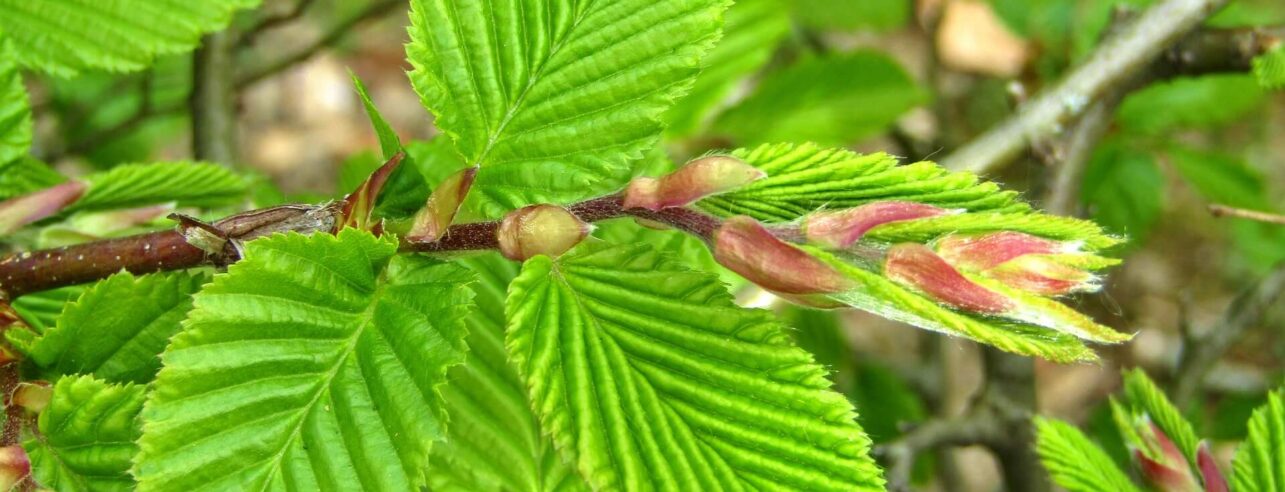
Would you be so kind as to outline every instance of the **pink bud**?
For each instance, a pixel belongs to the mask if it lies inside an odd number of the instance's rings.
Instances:
[[[0,489],[5,490],[11,490],[16,485],[30,475],[31,467],[29,457],[23,448],[18,445],[13,445],[0,448]]]
[[[380,192],[389,178],[405,157],[404,153],[398,152],[372,174],[350,194],[346,195],[342,202],[342,207],[334,227],[334,232],[347,227],[352,227],[364,230],[376,230],[380,224],[371,224],[371,215],[375,207]]]
[[[1167,435],[1154,423],[1147,421],[1139,434],[1158,454],[1152,458],[1140,450],[1134,450],[1134,456],[1139,465],[1143,476],[1155,487],[1166,492],[1197,492],[1203,490],[1192,474],[1187,459]]]
[[[808,241],[824,247],[836,249],[845,248],[856,242],[867,231],[877,226],[888,222],[909,220],[950,214],[956,212],[925,204],[901,201],[885,201],[871,203],[854,208],[827,212],[819,212],[808,216],[804,225],[804,231]]]
[[[1202,442],[1198,448],[1197,457],[1197,465],[1201,474],[1205,492],[1229,492],[1229,487],[1226,479],[1214,459],[1207,443]]]
[[[951,235],[935,241],[936,252],[948,262],[956,267],[974,271],[983,271],[1020,256],[1031,254],[1048,254],[1072,252],[1075,248],[1068,244],[1017,232],[1006,231],[981,235]]]
[[[758,285],[768,290],[785,294],[814,294],[839,292],[851,289],[854,283],[832,267],[802,250],[779,239],[758,222],[748,216],[738,216],[727,219],[714,234],[714,256],[719,263]]]
[[[563,208],[555,205],[540,204],[525,207],[509,212],[502,220],[497,233],[501,252],[505,257],[517,261],[523,261],[537,255],[558,256],[575,246],[589,234],[591,226]]]
[[[1032,255],[1018,256],[982,273],[987,277],[992,278],[1012,287],[1045,296],[1056,296],[1078,291],[1086,291],[1095,290],[1098,286],[1094,282],[1097,278],[1087,271],[1058,261],[1049,255]]]
[[[52,389],[47,381],[33,381],[29,382],[20,382],[15,388],[11,398],[11,402],[34,413],[38,413],[44,409],[48,404],[52,396]]]
[[[82,195],[86,188],[85,184],[77,181],[70,181],[46,189],[29,194],[11,198],[0,203],[0,234],[8,234],[30,224],[53,215],[78,199]]]
[[[1013,304],[1007,297],[987,289],[969,280],[925,245],[914,243],[904,243],[895,245],[888,250],[884,267],[885,274],[889,279],[922,292],[939,301],[956,308],[977,313],[999,314],[1009,311],[1013,308]]]
[[[638,177],[632,180],[626,190],[622,204],[624,208],[643,208],[655,211],[665,208],[683,206],[705,197],[733,190],[766,176],[764,172],[736,158],[728,156],[708,156],[691,161],[672,173],[659,178]]]
[[[434,189],[424,208],[417,213],[412,227],[406,236],[410,240],[420,242],[432,242],[440,239],[447,229],[451,225],[473,182],[479,169],[475,166],[457,172],[448,177]]]

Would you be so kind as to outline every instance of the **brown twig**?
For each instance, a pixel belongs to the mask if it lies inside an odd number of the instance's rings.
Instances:
[[[361,11],[345,19],[334,26],[322,36],[303,49],[260,67],[242,73],[236,80],[235,86],[239,89],[255,84],[313,56],[322,50],[338,42],[356,26],[364,22],[381,16],[391,11],[397,6],[405,4],[405,0],[377,0],[368,5]]]
[[[267,31],[292,21],[300,17],[315,0],[298,0],[289,10],[278,14],[264,16],[259,21],[245,29],[237,43],[237,48],[246,48],[254,44],[258,36]]]
[[[1208,207],[1209,212],[1216,217],[1231,217],[1252,220],[1272,224],[1278,224],[1285,225],[1285,215],[1233,207],[1220,204],[1210,204]]]
[[[931,419],[915,427],[897,439],[878,446],[873,452],[887,463],[885,475],[888,491],[909,491],[911,474],[917,456],[926,452],[946,446],[961,446],[992,442],[1003,432],[999,420],[989,407],[979,407],[966,415],[957,417]]]

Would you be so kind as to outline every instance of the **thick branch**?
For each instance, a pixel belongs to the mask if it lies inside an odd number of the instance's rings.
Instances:
[[[235,34],[229,30],[206,35],[202,40],[202,45],[193,55],[193,87],[190,98],[193,152],[197,159],[232,165],[238,161],[236,130],[236,89],[233,84],[234,71],[233,48]]]
[[[943,159],[942,164],[949,168],[983,173],[995,170],[1017,156],[1032,142],[1057,132],[1065,121],[1081,113],[1091,101],[1099,98],[1108,88],[1125,83],[1148,66],[1168,48],[1217,9],[1226,4],[1228,0],[1167,0],[1150,8],[1135,21],[1121,28],[1118,34],[1109,37],[1091,54],[1088,60],[1075,69],[1060,82],[1023,105],[1016,114]]]
[[[367,6],[361,11],[345,19],[334,26],[322,36],[303,49],[260,67],[242,74],[236,80],[236,88],[243,88],[272,76],[310,58],[322,50],[340,41],[352,28],[364,22],[381,16],[392,11],[395,7],[405,4],[405,0],[377,0]]]

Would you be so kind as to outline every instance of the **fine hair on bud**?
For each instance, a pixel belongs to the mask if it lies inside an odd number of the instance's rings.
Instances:
[[[569,250],[583,240],[592,230],[591,225],[583,221],[562,207],[548,204],[539,204],[525,207],[509,212],[502,220],[497,232],[497,236],[501,253],[507,258],[517,261],[522,261],[538,255],[555,257]]]

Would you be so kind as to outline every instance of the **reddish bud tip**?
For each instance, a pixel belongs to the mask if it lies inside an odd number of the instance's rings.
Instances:
[[[813,294],[841,292],[852,288],[852,281],[829,265],[800,249],[781,240],[752,218],[744,216],[736,216],[727,220],[714,234],[714,256],[719,263],[758,285],[768,290],[785,294]]]
[[[11,402],[33,413],[39,413],[47,406],[52,396],[52,389],[49,383],[45,381],[33,381],[29,382],[20,382],[16,387],[11,398]]]
[[[1164,492],[1197,492],[1201,490],[1200,486],[1195,481],[1188,470],[1185,463],[1175,467],[1150,458],[1139,450],[1134,450],[1133,454],[1143,477],[1153,486],[1157,489]]]
[[[1044,296],[1055,296],[1080,291],[1091,291],[1097,288],[1096,277],[1088,271],[1058,261],[1050,255],[1022,255],[983,272],[987,277],[995,279],[1009,286]]]
[[[11,490],[17,484],[29,476],[31,469],[31,465],[28,455],[22,447],[18,445],[13,445],[0,448],[0,489],[7,490]]]
[[[836,249],[845,248],[854,243],[869,230],[884,223],[945,215],[957,212],[925,204],[901,201],[885,201],[872,203],[849,209],[814,213],[807,218],[803,227],[808,242],[824,247]]]
[[[555,205],[540,204],[525,207],[509,212],[502,220],[497,233],[501,252],[505,257],[517,261],[523,261],[537,255],[558,256],[575,246],[589,234],[591,226],[563,208]]]
[[[659,178],[638,177],[632,180],[626,190],[622,204],[624,208],[643,208],[655,211],[665,208],[684,206],[705,197],[733,190],[766,176],[764,172],[736,158],[728,156],[708,156],[691,161],[672,173]]]
[[[893,281],[922,292],[943,303],[959,309],[979,313],[996,314],[1010,311],[1013,306],[1010,300],[1002,295],[987,289],[969,280],[925,245],[913,243],[901,243],[888,249],[884,267],[885,275]]]
[[[433,191],[424,208],[417,213],[412,227],[406,237],[412,241],[429,242],[439,240],[453,222],[458,210],[464,201],[475,178],[479,168],[475,166],[456,172],[441,182]]]
[[[936,252],[949,263],[963,269],[975,271],[986,270],[1020,256],[1031,254],[1051,254],[1072,252],[1076,249],[1071,244],[1054,241],[1018,232],[1007,231],[980,235],[951,235],[935,241]]]
[[[70,181],[37,192],[8,199],[0,203],[0,234],[8,234],[30,224],[53,215],[78,199],[85,192],[86,184],[76,181]]]
[[[1200,472],[1205,492],[1229,492],[1229,488],[1227,480],[1219,468],[1211,452],[1207,443],[1202,442],[1198,449],[1197,456],[1197,466]]]
[[[379,193],[389,178],[405,157],[404,152],[398,152],[379,168],[372,173],[365,181],[343,199],[342,207],[334,227],[334,232],[347,227],[352,227],[364,230],[371,230],[377,225],[371,223],[371,215],[376,205]]]

